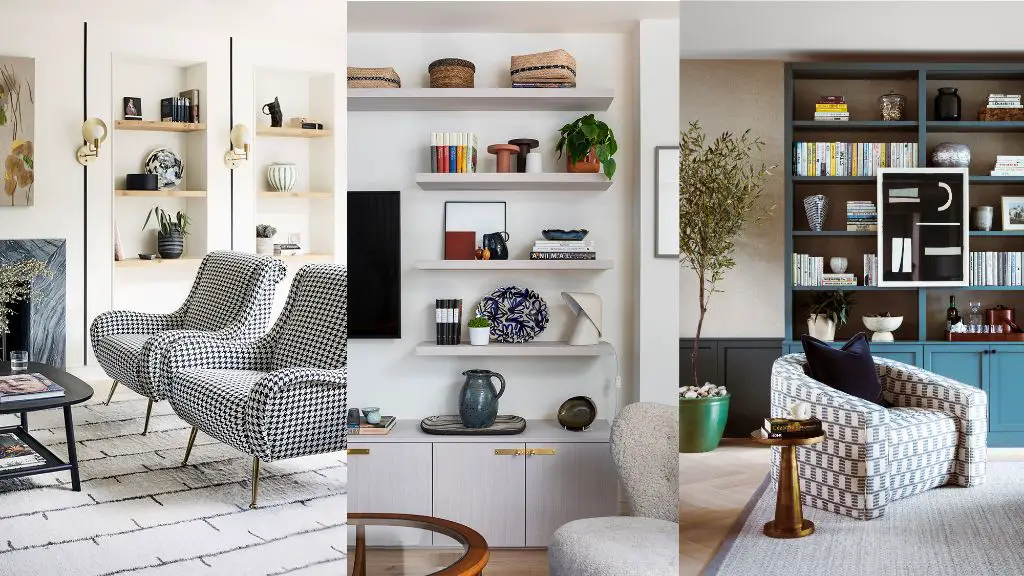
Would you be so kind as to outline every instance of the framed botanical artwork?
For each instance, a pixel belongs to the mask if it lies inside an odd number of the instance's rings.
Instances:
[[[1001,198],[1002,230],[1007,231],[1024,231],[1024,196],[1005,196]]]
[[[679,247],[679,178],[680,151],[678,146],[657,146],[655,152],[655,258],[678,258],[680,254]]]
[[[954,286],[968,286],[969,248],[969,177],[967,168],[880,168],[877,180],[878,231],[877,238],[878,285],[882,287]]]
[[[35,94],[35,63],[33,58],[0,56],[0,160],[3,164],[3,192],[0,196],[0,206],[30,206],[34,204],[34,173],[35,169],[34,146],[35,112],[34,106]]]

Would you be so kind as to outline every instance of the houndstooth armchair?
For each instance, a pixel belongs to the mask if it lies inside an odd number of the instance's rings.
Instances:
[[[338,451],[346,449],[347,315],[347,271],[343,265],[311,264],[302,267],[295,275],[285,306],[278,320],[266,335],[252,342],[217,340],[198,335],[183,335],[168,345],[163,358],[172,374],[170,402],[177,415],[193,426],[182,465],[186,465],[198,430],[253,457],[252,508],[257,504],[260,462]]]
[[[182,306],[170,314],[157,314],[118,310],[105,312],[96,317],[90,328],[90,337],[95,357],[106,374],[114,381],[106,403],[109,403],[118,384],[122,383],[135,392],[149,398],[143,434],[147,432],[153,403],[166,398],[170,375],[161,364],[161,354],[166,345],[183,331],[205,334],[208,338],[251,340],[263,334],[269,322],[277,283],[285,277],[286,268],[280,261],[268,257],[233,251],[213,251],[203,258],[190,292]]]
[[[771,380],[771,416],[786,417],[792,404],[799,401],[811,403],[813,415],[822,421],[827,439],[818,445],[803,447],[797,451],[802,504],[867,521],[884,515],[887,504],[941,485],[977,486],[984,482],[986,472],[987,396],[982,390],[897,361],[873,357],[883,388],[883,398],[894,406],[889,408],[838,391],[812,379],[804,373],[805,355],[791,354],[774,361]],[[780,450],[772,448],[772,479],[778,483]]]

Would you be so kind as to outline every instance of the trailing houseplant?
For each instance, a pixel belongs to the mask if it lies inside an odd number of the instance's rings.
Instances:
[[[697,370],[700,339],[710,300],[727,272],[735,266],[734,254],[736,241],[747,228],[762,221],[771,214],[773,206],[763,201],[763,194],[773,167],[754,159],[764,148],[764,142],[750,135],[749,130],[740,135],[725,132],[710,143],[698,122],[692,122],[680,138],[679,193],[679,243],[681,264],[694,271],[697,283],[698,318],[691,356],[691,384],[698,389],[716,389],[716,394],[703,397],[680,398],[680,452],[703,452],[716,448],[723,433],[728,410],[729,395],[710,384],[700,385]]]
[[[276,228],[270,225],[264,224],[258,224],[256,227],[256,250],[257,254],[266,255],[274,255],[274,246],[273,239],[277,232]]]
[[[159,227],[158,232],[158,252],[163,259],[175,259],[180,257],[184,250],[184,237],[189,234],[190,218],[184,213],[179,211],[173,216],[158,206],[154,206],[147,215],[143,226],[143,230],[148,226],[150,219],[154,216]]]
[[[605,123],[596,119],[594,114],[588,114],[560,128],[561,135],[556,147],[560,159],[564,150],[567,157],[567,171],[578,173],[598,173],[602,165],[606,177],[611,180],[616,170],[616,162],[613,157],[617,150],[617,144],[612,129]]]
[[[834,341],[835,331],[838,326],[844,325],[848,322],[850,309],[854,303],[854,297],[852,293],[839,290],[818,292],[812,293],[808,321],[808,333],[813,337],[823,341]]]
[[[478,346],[489,344],[490,328],[490,322],[486,317],[480,316],[472,317],[468,322],[470,341],[471,345]]]
[[[47,269],[45,263],[39,260],[32,259],[23,261],[0,265],[0,335],[7,334],[9,330],[9,317],[13,310],[12,306],[24,301],[31,295],[32,281],[40,276],[52,275],[51,271]]]

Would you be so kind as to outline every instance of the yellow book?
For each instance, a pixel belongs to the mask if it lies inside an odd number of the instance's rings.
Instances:
[[[848,104],[816,104],[815,111],[848,111]]]
[[[836,148],[835,143],[829,143],[829,154],[830,152],[829,161],[829,176],[833,176],[836,175]]]
[[[457,173],[464,173],[463,163],[464,157],[464,145],[462,135],[460,132],[457,136],[457,141],[458,143],[457,148],[456,157]]]

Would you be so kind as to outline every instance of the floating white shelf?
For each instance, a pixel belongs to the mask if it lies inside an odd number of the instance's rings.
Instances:
[[[416,355],[425,356],[541,356],[564,357],[593,357],[613,354],[613,349],[606,341],[595,345],[570,345],[563,341],[533,341],[528,343],[516,344],[491,343],[484,346],[473,346],[466,343],[458,345],[438,345],[432,342],[424,342],[417,345],[415,351]]]
[[[195,132],[204,131],[208,128],[205,123],[169,122],[140,120],[115,120],[115,129],[120,130],[145,131],[184,132]]]
[[[283,192],[273,191],[262,191],[258,193],[259,197],[264,198],[329,198],[333,196],[333,193],[329,192],[294,191]]]
[[[257,136],[280,137],[305,138],[323,138],[332,136],[332,131],[327,129],[319,129],[321,130],[284,127],[274,127],[262,126],[257,128],[256,132]]]
[[[604,88],[380,88],[348,89],[347,94],[348,111],[606,111],[614,97],[614,90]]]
[[[422,270],[608,270],[614,268],[613,260],[474,260],[436,260],[432,261],[422,260],[415,263],[416,268]]]
[[[308,253],[309,254],[304,254],[285,256],[275,256],[287,264],[325,263],[330,263],[334,261],[334,258],[332,254],[328,254]]]
[[[431,191],[453,191],[466,190],[499,191],[605,191],[613,184],[602,174],[544,173],[418,173],[415,179],[421,189]]]
[[[115,268],[131,268],[161,266],[166,267],[179,267],[198,266],[202,259],[200,258],[186,258],[168,259],[156,258],[152,260],[144,260],[137,258],[130,258],[114,262]]]
[[[181,190],[115,190],[115,195],[121,197],[171,197],[194,198],[202,198],[207,197],[207,191]]]

